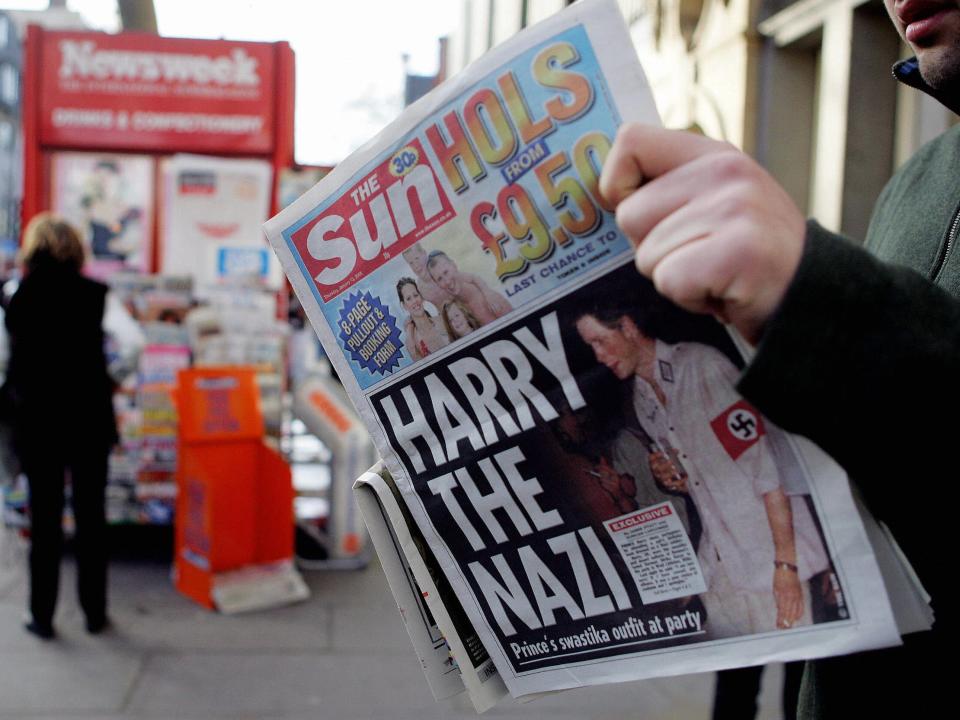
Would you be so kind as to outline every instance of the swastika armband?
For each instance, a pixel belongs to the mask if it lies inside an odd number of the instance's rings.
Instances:
[[[722,412],[710,422],[711,428],[725,450],[732,459],[736,460],[751,447],[757,443],[762,436],[766,434],[762,416],[756,409],[745,400],[740,400]]]

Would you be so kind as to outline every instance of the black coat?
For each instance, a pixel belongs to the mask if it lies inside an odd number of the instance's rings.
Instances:
[[[32,453],[77,448],[107,448],[118,440],[112,401],[113,384],[108,375],[104,347],[103,321],[107,286],[60,267],[41,267],[28,274],[11,300],[6,315],[6,324],[10,340],[10,357],[5,388],[9,416],[14,428],[14,444],[22,461]]]

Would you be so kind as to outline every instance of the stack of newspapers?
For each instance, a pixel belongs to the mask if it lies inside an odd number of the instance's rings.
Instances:
[[[355,482],[356,498],[432,691],[438,700],[466,690],[478,712],[509,694],[518,699],[580,686],[839,654],[898,644],[902,634],[929,628],[932,620],[923,591],[883,528],[859,510],[843,472],[810,442],[783,432],[736,393],[734,386],[749,351],[714,318],[689,315],[662,299],[632,266],[633,250],[598,189],[599,174],[619,126],[625,122],[659,123],[651,94],[615,0],[585,0],[505,42],[406,110],[396,121],[265,226],[270,242],[383,460]]]

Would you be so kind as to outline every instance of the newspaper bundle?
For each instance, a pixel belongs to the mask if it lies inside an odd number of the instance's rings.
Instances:
[[[619,126],[626,121],[658,122],[653,100],[615,1],[586,0],[517,35],[427,96],[265,226],[287,275],[383,458],[383,466],[358,480],[357,496],[431,687],[439,699],[466,688],[480,711],[505,693],[523,697],[579,686],[842,653],[900,642],[881,576],[842,471],[811,444],[776,427],[733,390],[745,358],[734,339],[712,319],[687,314],[661,298],[632,266],[632,249],[598,190],[598,175]]]

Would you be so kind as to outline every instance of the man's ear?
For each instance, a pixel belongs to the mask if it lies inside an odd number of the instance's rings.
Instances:
[[[641,334],[633,319],[628,316],[623,316],[620,318],[619,325],[622,333],[628,340],[635,341],[640,338]]]

